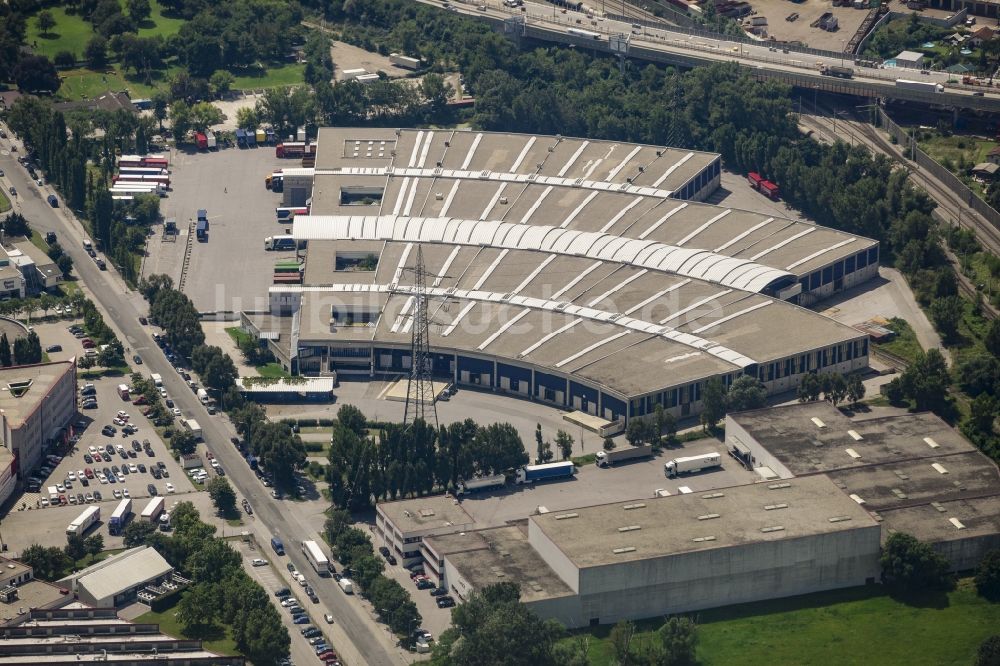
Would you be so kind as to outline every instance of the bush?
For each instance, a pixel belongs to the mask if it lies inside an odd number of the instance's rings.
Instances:
[[[324,444],[320,442],[304,442],[303,444],[306,451],[312,453],[322,452],[324,449]]]
[[[318,419],[318,426],[323,427],[332,427],[335,419]]]
[[[946,588],[950,584],[949,563],[928,544],[921,542],[911,535],[897,531],[889,537],[883,549],[881,560],[883,582],[902,592],[910,592]]]
[[[297,420],[297,425],[300,427],[317,427],[317,419],[313,418],[307,418],[303,419],[301,418]]]
[[[1000,550],[989,551],[984,558],[977,569],[974,580],[979,594],[990,601],[1000,601]]]

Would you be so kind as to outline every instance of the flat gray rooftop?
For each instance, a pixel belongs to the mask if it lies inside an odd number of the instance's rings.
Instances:
[[[436,495],[412,499],[379,503],[376,508],[382,514],[402,533],[433,530],[444,527],[472,525],[474,520],[454,498],[444,495]]]
[[[760,542],[787,540],[877,526],[875,520],[860,506],[843,493],[824,475],[734,487],[703,493],[680,494],[667,497],[596,506],[529,517],[529,530],[540,529],[579,569]]]
[[[731,414],[730,418],[742,427],[770,453],[776,457],[795,475],[858,468],[880,463],[892,464],[912,459],[933,461],[953,454],[976,452],[975,447],[937,416],[928,412],[859,420],[851,420],[825,400],[774,407]],[[820,426],[812,419],[818,419]]]
[[[925,542],[942,542],[992,536],[1000,542],[1000,495],[929,503],[878,512],[884,528],[882,536],[883,541],[894,532],[908,533]]]
[[[480,590],[491,584],[502,582],[513,582],[519,585],[521,592],[521,601],[528,602],[574,595],[573,591],[558,576],[530,544],[523,527],[512,525],[502,527],[431,537],[426,542],[437,554],[449,560],[460,572],[463,578],[476,589]]]
[[[49,363],[0,369],[0,408],[12,428],[20,427],[28,417],[40,404],[46,394],[67,371],[72,371],[74,365],[70,360]],[[27,383],[31,382],[26,391],[13,391],[9,388],[11,384]]]

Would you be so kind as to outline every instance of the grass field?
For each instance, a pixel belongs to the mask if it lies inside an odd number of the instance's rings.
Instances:
[[[238,655],[234,640],[230,637],[231,632],[228,626],[217,626],[202,635],[191,635],[184,632],[176,617],[176,606],[161,612],[148,612],[141,615],[133,621],[137,623],[154,623],[159,625],[159,630],[168,635],[179,638],[201,639],[205,649],[224,655]]]
[[[57,95],[69,101],[84,99],[94,99],[109,90],[115,91],[128,90],[131,98],[150,97],[158,87],[127,79],[117,69],[110,73],[97,72],[84,68],[60,71],[62,83]],[[159,81],[166,81],[171,69],[159,76]]]
[[[56,26],[51,33],[43,36],[39,33],[34,15],[28,22],[27,44],[40,54],[53,59],[56,53],[65,50],[71,51],[78,60],[82,60],[85,47],[94,34],[91,24],[78,15],[68,13],[61,7],[48,8],[56,22]],[[162,8],[157,0],[151,0],[151,17],[139,25],[138,35],[144,37],[161,36],[165,38],[177,33],[185,21],[163,16]]]
[[[919,353],[923,351],[921,346],[917,339],[913,330],[905,320],[898,318],[893,318],[889,323],[888,328],[892,330],[896,333],[896,337],[892,340],[886,343],[877,343],[878,348],[882,349],[889,353],[900,357],[910,362],[915,361]]]
[[[927,665],[970,664],[980,643],[1000,627],[1000,604],[991,604],[977,595],[970,579],[963,579],[952,593],[928,596],[908,605],[887,596],[881,586],[854,588],[703,612],[695,619],[699,624],[698,658],[703,666],[738,664],[744,666],[786,664],[826,666],[831,665],[869,664],[911,666]],[[611,627],[603,626],[590,632],[590,662],[595,666],[615,664],[611,642],[607,640]],[[641,630],[649,631],[659,626],[660,622],[640,623]]]
[[[0,213],[10,210],[11,206],[10,201],[4,192],[0,192]]]
[[[281,365],[275,362],[273,362],[257,367],[256,369],[260,376],[263,377],[273,379],[282,378],[286,378],[290,376],[289,373],[285,372]]]
[[[235,81],[232,88],[238,90],[258,88],[269,88],[300,84],[304,82],[304,64],[296,63],[271,66],[271,68],[243,73],[235,73]]]

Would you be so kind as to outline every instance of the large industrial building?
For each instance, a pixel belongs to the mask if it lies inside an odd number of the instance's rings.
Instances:
[[[895,531],[909,533],[934,546],[958,571],[974,568],[988,551],[1000,549],[1000,474],[997,465],[934,414],[928,412],[866,419],[850,419],[825,401],[749,411],[726,416],[726,438],[729,449],[749,456],[750,465],[766,476],[787,479],[821,475],[827,476],[846,494],[883,524],[883,540]]]
[[[939,418],[929,413],[850,418],[827,402],[811,402],[743,412],[726,416],[726,446],[731,456],[724,464],[747,467],[748,484],[694,491],[683,487],[681,494],[552,511],[539,507],[533,515],[494,521],[495,506],[440,495],[378,504],[375,530],[376,542],[388,546],[405,566],[422,565],[430,579],[462,600],[491,583],[508,581],[519,584],[523,601],[544,617],[554,617],[572,627],[659,615],[877,582],[879,547],[893,532],[906,532],[931,545],[958,571],[974,569],[988,551],[1000,549],[1000,473],[995,464]]]
[[[142,589],[171,581],[174,568],[152,547],[144,546],[126,550],[61,579],[59,583],[68,587],[76,598],[91,606],[99,608],[113,608],[123,606],[134,601]]]
[[[452,592],[461,597],[492,583],[508,581],[520,584],[523,601],[542,617],[555,618],[570,627],[602,624],[871,583],[878,579],[880,527],[876,521],[824,476],[733,487],[715,491],[595,506],[528,517],[526,524],[429,537],[424,542]]]
[[[8,498],[13,486],[15,473],[24,478],[27,472],[40,466],[48,443],[61,435],[76,413],[76,362],[72,360],[0,369],[0,442],[10,455],[0,453],[0,504]]]
[[[409,371],[418,256],[425,268],[434,374],[457,384],[488,389],[585,412],[614,423],[649,414],[660,404],[679,418],[699,413],[704,382],[716,376],[728,384],[740,374],[757,375],[774,394],[795,387],[803,374],[814,371],[848,372],[867,367],[868,336],[799,306],[862,282],[878,272],[878,246],[875,241],[812,225],[741,210],[698,203],[719,187],[719,155],[651,146],[555,137],[477,132],[323,128],[310,190],[311,215],[295,217],[292,235],[305,249],[300,284],[277,284],[269,290],[269,313],[243,313],[242,326],[265,341],[287,370],[306,375],[397,374]],[[304,176],[285,184],[285,198],[302,199]]]

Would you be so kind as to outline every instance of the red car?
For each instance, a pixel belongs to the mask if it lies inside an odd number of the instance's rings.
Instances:
[[[134,405],[144,405],[148,404],[148,402],[145,396],[141,395],[131,402]]]
[[[94,474],[91,468],[89,468],[89,467],[85,469],[85,474],[88,479],[92,479],[94,478]]]
[[[332,650],[328,650],[318,655],[318,656],[321,661],[327,662],[328,660],[332,660],[336,659],[336,654]]]
[[[96,347],[95,343],[88,339],[86,339],[82,341],[82,345],[84,349],[92,349]]]
[[[65,495],[60,495],[59,498],[59,504],[62,505],[67,505],[68,501]]]

